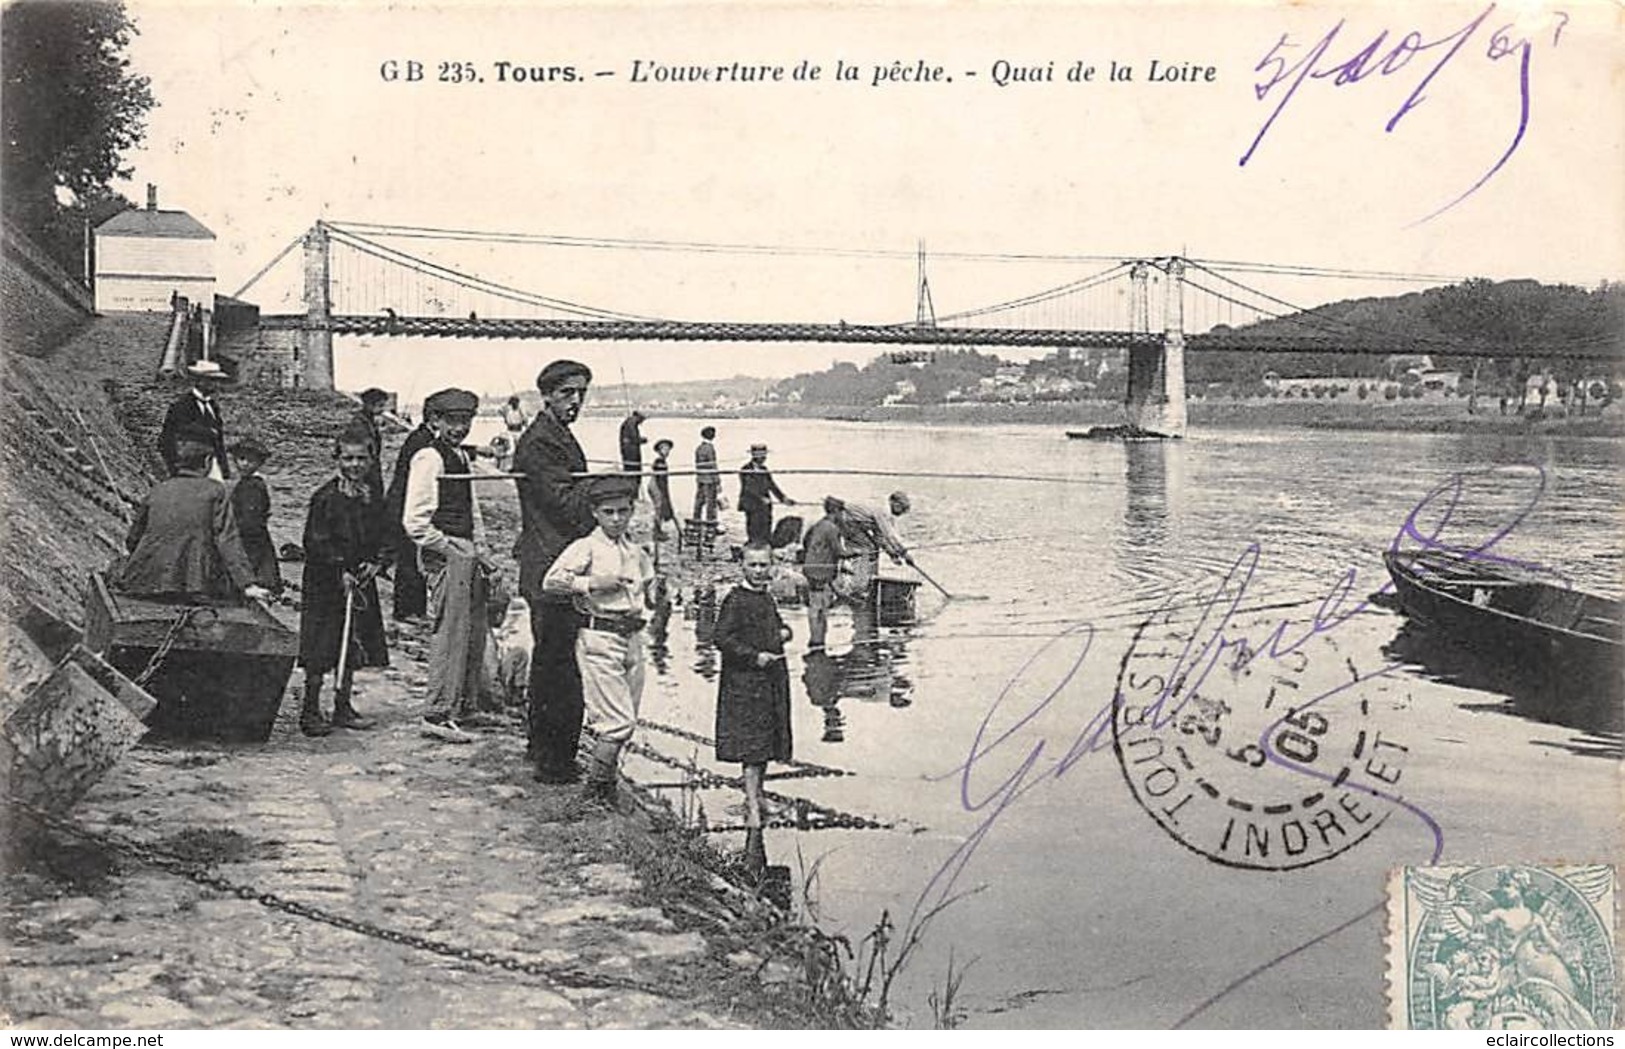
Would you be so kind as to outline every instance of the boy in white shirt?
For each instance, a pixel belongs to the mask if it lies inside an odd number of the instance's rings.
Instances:
[[[570,595],[582,622],[576,643],[576,659],[581,674],[587,720],[597,737],[586,785],[587,798],[614,807],[620,752],[635,730],[644,679],[642,633],[646,610],[652,607],[651,588],[655,578],[648,553],[627,536],[637,490],[638,476],[621,474],[592,477],[588,490],[598,528],[567,546],[548,570],[543,581],[543,592]]]

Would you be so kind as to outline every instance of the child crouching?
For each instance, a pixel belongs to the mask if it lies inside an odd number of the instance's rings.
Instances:
[[[790,690],[783,645],[792,637],[767,589],[772,575],[772,550],[764,543],[752,543],[743,552],[743,582],[724,598],[717,617],[713,643],[722,657],[715,730],[717,760],[742,764],[746,803],[746,823],[757,840],[746,843],[748,852],[760,850],[763,782],[767,761],[788,762],[792,757]]]
[[[373,456],[370,434],[354,425],[340,434],[335,443],[338,474],[312,494],[303,537],[305,560],[303,569],[300,659],[307,675],[299,727],[308,736],[326,736],[331,730],[320,709],[320,696],[326,671],[337,670],[331,727],[361,729],[372,726],[354,710],[351,700],[353,671],[357,666],[388,666],[389,660],[375,578],[384,565],[385,517],[383,504],[366,480]]]
[[[646,610],[652,607],[650,589],[655,577],[647,553],[627,536],[639,480],[635,474],[597,475],[587,483],[597,529],[566,547],[543,578],[543,592],[570,595],[583,621],[576,642],[576,660],[581,674],[587,723],[597,737],[586,785],[587,798],[614,807],[620,752],[635,731],[644,680],[642,632]]]

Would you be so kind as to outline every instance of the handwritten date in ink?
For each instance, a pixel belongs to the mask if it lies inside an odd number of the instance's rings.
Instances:
[[[1491,30],[1497,5],[1492,2],[1467,23],[1451,32],[1431,37],[1416,28],[1399,34],[1383,29],[1372,38],[1350,40],[1346,20],[1341,19],[1316,41],[1307,44],[1284,32],[1256,66],[1255,96],[1262,103],[1275,103],[1239,162],[1242,167],[1250,161],[1279,118],[1301,89],[1314,82],[1328,82],[1333,88],[1346,88],[1369,80],[1415,76],[1414,88],[1388,119],[1383,130],[1393,133],[1408,114],[1430,99],[1429,89],[1442,87],[1442,77],[1459,55],[1474,55],[1494,63],[1512,57],[1517,68],[1516,125],[1506,149],[1470,187],[1420,220],[1424,222],[1459,204],[1493,177],[1517,151],[1527,133],[1531,106],[1530,68],[1536,47],[1557,47],[1569,15],[1554,11],[1551,30],[1533,38],[1518,35],[1511,21]]]

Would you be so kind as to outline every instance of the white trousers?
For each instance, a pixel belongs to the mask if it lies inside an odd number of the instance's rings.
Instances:
[[[588,724],[600,738],[620,743],[630,740],[636,726],[644,679],[643,644],[641,634],[626,636],[607,631],[583,629],[577,634],[576,657],[582,681],[584,704]]]

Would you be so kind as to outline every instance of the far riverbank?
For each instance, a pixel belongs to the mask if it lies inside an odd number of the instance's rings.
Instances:
[[[1368,402],[1349,401],[1191,400],[1186,411],[1193,428],[1294,428],[1363,431],[1510,434],[1536,434],[1571,437],[1625,437],[1625,409],[1618,405],[1572,418],[1551,410],[1502,415],[1494,402],[1481,402],[1477,414],[1468,414],[1466,399],[1426,399],[1418,401]],[[727,418],[800,418],[873,423],[916,423],[938,425],[998,425],[1045,424],[1076,430],[1124,422],[1122,405],[1114,402],[1071,402],[1043,404],[988,404],[849,406],[790,404],[750,404],[726,412],[678,413]]]

